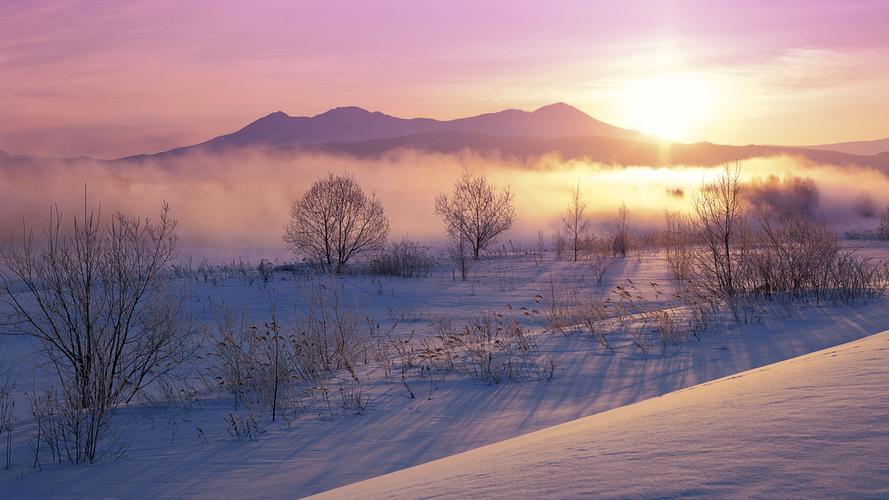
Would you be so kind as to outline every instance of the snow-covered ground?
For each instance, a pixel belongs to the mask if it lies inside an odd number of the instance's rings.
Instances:
[[[318,498],[462,498],[471,497],[500,498],[652,497],[727,496],[746,498],[886,498],[889,494],[889,390],[889,331],[872,336],[630,405],[331,491]]]
[[[260,417],[262,430],[255,441],[236,441],[226,430],[225,416],[234,409],[232,398],[222,393],[206,393],[197,401],[178,406],[134,405],[119,412],[118,421],[131,437],[124,458],[86,466],[42,463],[42,470],[34,470],[28,444],[33,434],[24,393],[41,380],[33,340],[19,337],[0,337],[0,350],[20,369],[17,411],[22,420],[15,433],[13,470],[0,472],[0,496],[6,498],[41,497],[291,497],[312,494],[404,469],[754,368],[799,356],[889,329],[889,300],[885,299],[855,307],[808,307],[766,314],[743,326],[729,322],[663,354],[626,349],[609,354],[584,333],[564,334],[546,331],[541,297],[549,297],[553,288],[603,294],[628,279],[641,284],[655,282],[669,291],[669,274],[661,257],[617,260],[603,287],[596,287],[590,266],[527,256],[502,257],[481,262],[473,271],[470,282],[455,281],[449,268],[424,279],[406,279],[353,276],[340,279],[346,296],[354,298],[361,316],[371,316],[384,325],[398,321],[393,335],[422,337],[430,334],[429,319],[448,317],[459,323],[480,311],[493,310],[513,316],[531,331],[542,354],[556,361],[554,379],[491,385],[456,374],[409,381],[417,397],[412,400],[399,377],[386,377],[379,366],[362,367],[362,389],[369,400],[366,411],[327,411],[311,404],[288,424]],[[282,273],[267,287],[233,277],[208,282],[189,280],[189,309],[211,334],[219,307],[235,307],[257,322],[268,321],[270,295],[279,305],[279,316],[285,319],[301,306],[298,299],[310,284]],[[876,256],[886,256],[885,249],[867,249]],[[647,300],[661,300],[648,293]]]

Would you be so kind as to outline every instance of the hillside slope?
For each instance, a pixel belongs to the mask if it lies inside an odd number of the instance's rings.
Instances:
[[[889,496],[889,426],[885,425],[889,416],[889,331],[864,339],[739,374],[411,468],[330,491],[318,498],[445,497],[576,497],[581,496],[664,497],[729,495],[743,497],[883,497]]]
[[[804,146],[805,149],[827,150],[856,155],[862,155],[866,156],[889,152],[889,138],[866,141],[859,141],[838,143],[810,146]]]

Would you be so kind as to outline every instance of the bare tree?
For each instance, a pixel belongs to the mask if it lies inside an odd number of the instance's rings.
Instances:
[[[353,256],[382,249],[389,233],[389,223],[381,203],[372,192],[369,197],[352,176],[330,174],[325,178],[316,181],[303,197],[293,203],[290,212],[290,219],[285,228],[283,238],[286,244],[295,252],[322,263],[338,274]]]
[[[581,192],[579,180],[576,187],[571,190],[571,199],[567,211],[563,214],[561,219],[571,241],[573,249],[573,260],[577,262],[579,249],[588,229],[589,221],[585,214],[588,203],[583,197]]]
[[[170,292],[165,272],[176,253],[175,221],[169,217],[169,206],[164,203],[158,223],[116,214],[108,224],[102,224],[100,214],[84,211],[83,219],[74,218],[71,230],[63,229],[63,218],[58,209],[54,211],[49,225],[44,230],[45,240],[38,245],[27,230],[21,242],[2,254],[3,267],[0,277],[0,295],[10,310],[10,322],[18,333],[33,336],[41,343],[52,371],[58,378],[58,411],[66,416],[64,444],[69,460],[76,463],[97,460],[105,430],[117,406],[128,402],[149,382],[168,372],[193,351],[190,341],[191,329],[181,321],[181,299]]]
[[[515,220],[515,210],[513,206],[514,195],[506,188],[499,192],[487,180],[483,175],[475,175],[467,170],[458,179],[450,196],[442,193],[435,198],[435,213],[442,218],[453,241],[458,242],[462,241],[470,246],[474,260],[478,260],[481,252],[494,242],[498,236],[510,228]]]
[[[742,193],[742,186],[740,182],[740,165],[733,167],[725,165],[722,175],[710,183],[705,183],[693,198],[694,217],[692,219],[693,228],[701,239],[705,252],[699,254],[695,262],[703,273],[707,283],[711,283],[721,298],[731,301],[737,290],[734,265],[735,260],[734,247],[739,241],[744,223],[744,215]]]
[[[615,230],[612,242],[613,251],[614,255],[620,255],[621,257],[625,257],[629,249],[629,233],[628,220],[629,210],[625,203],[622,203],[618,209],[617,216],[615,220]]]

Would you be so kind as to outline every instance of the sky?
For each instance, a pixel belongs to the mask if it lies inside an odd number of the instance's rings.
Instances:
[[[605,122],[686,142],[755,143],[802,145],[889,137],[889,1],[671,1],[573,2],[489,1],[351,1],[131,0],[0,0],[0,150],[22,154],[109,158],[168,149],[231,132],[272,111],[311,116],[337,106],[354,105],[399,116],[447,119],[509,108],[530,109],[563,100]]]

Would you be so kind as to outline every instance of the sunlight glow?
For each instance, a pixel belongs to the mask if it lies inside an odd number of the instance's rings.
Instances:
[[[624,108],[627,118],[633,127],[644,133],[678,141],[686,141],[695,136],[713,115],[713,110],[715,89],[712,81],[699,75],[677,73],[661,75],[632,82],[626,87]]]

